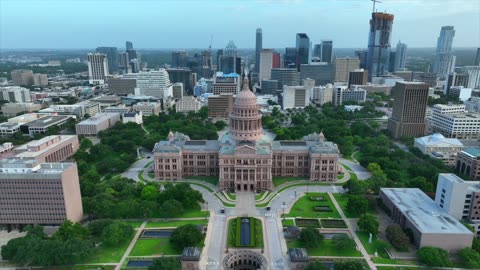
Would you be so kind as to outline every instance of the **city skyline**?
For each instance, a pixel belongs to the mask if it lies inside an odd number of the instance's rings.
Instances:
[[[347,0],[330,0],[320,3],[308,0],[272,1],[267,0],[235,1],[164,1],[160,2],[146,1],[95,1],[95,8],[92,8],[93,1],[61,1],[55,0],[38,2],[28,0],[2,1],[0,8],[0,49],[37,48],[41,49],[52,48],[67,49],[90,48],[101,46],[115,46],[123,49],[126,40],[132,40],[137,48],[207,48],[213,35],[212,48],[224,48],[230,39],[240,48],[255,48],[255,29],[263,28],[263,48],[294,47],[296,33],[306,33],[314,45],[325,39],[333,40],[335,48],[366,48],[372,7],[371,1]],[[475,47],[480,45],[480,25],[473,23],[480,20],[480,2],[455,0],[438,1],[430,0],[386,0],[376,5],[376,11],[385,11],[395,15],[391,43],[395,44],[400,40],[411,48],[424,47],[435,47],[440,27],[447,25],[453,25],[457,31],[453,47]],[[55,6],[55,16],[51,16],[51,6]],[[124,17],[118,14],[128,14],[126,24]],[[23,21],[17,20],[21,14]]]

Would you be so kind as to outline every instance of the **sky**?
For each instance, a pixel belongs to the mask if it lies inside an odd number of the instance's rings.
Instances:
[[[325,39],[331,39],[335,48],[365,48],[367,44],[369,25],[372,9],[372,2],[368,0],[114,0],[0,0],[0,49],[37,48],[41,49],[56,48],[61,49],[94,48],[98,46],[115,46],[124,49],[126,40],[132,41],[135,48],[174,48],[178,49],[207,48],[213,35],[212,48],[224,48],[229,40],[233,40],[238,48],[255,48],[255,28],[263,28],[263,48],[294,47],[296,33],[306,32],[314,45]],[[453,25],[456,30],[453,47],[480,47],[480,0],[382,0],[376,6],[377,11],[387,12],[395,15],[391,43],[393,48],[399,40],[411,47],[434,47],[442,25]]]

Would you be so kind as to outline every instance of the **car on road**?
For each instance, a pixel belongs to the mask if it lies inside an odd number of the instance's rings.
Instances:
[[[271,209],[271,207],[269,206],[265,208],[267,209],[265,210],[270,211]]]
[[[225,213],[225,208],[221,208],[220,213],[223,214]]]

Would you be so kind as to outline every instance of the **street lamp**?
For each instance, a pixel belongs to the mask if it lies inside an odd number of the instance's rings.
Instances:
[[[282,213],[283,219],[284,221],[285,219],[285,213],[284,213],[286,208],[286,204],[284,201],[281,207],[282,209],[282,211],[283,215]]]

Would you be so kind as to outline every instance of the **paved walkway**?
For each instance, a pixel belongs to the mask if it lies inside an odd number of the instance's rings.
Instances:
[[[137,231],[135,235],[124,254],[120,262],[116,265],[115,270],[120,270],[122,266],[126,260],[131,251],[132,250],[141,234],[147,223],[145,220]]]
[[[375,270],[377,269],[375,265],[371,260],[370,256],[363,246],[360,240],[353,229],[352,225],[343,212],[343,211],[330,191],[328,194],[331,200],[337,209],[339,213],[342,218],[347,224],[350,234],[356,243],[356,244],[363,256],[369,266],[370,269]]]

